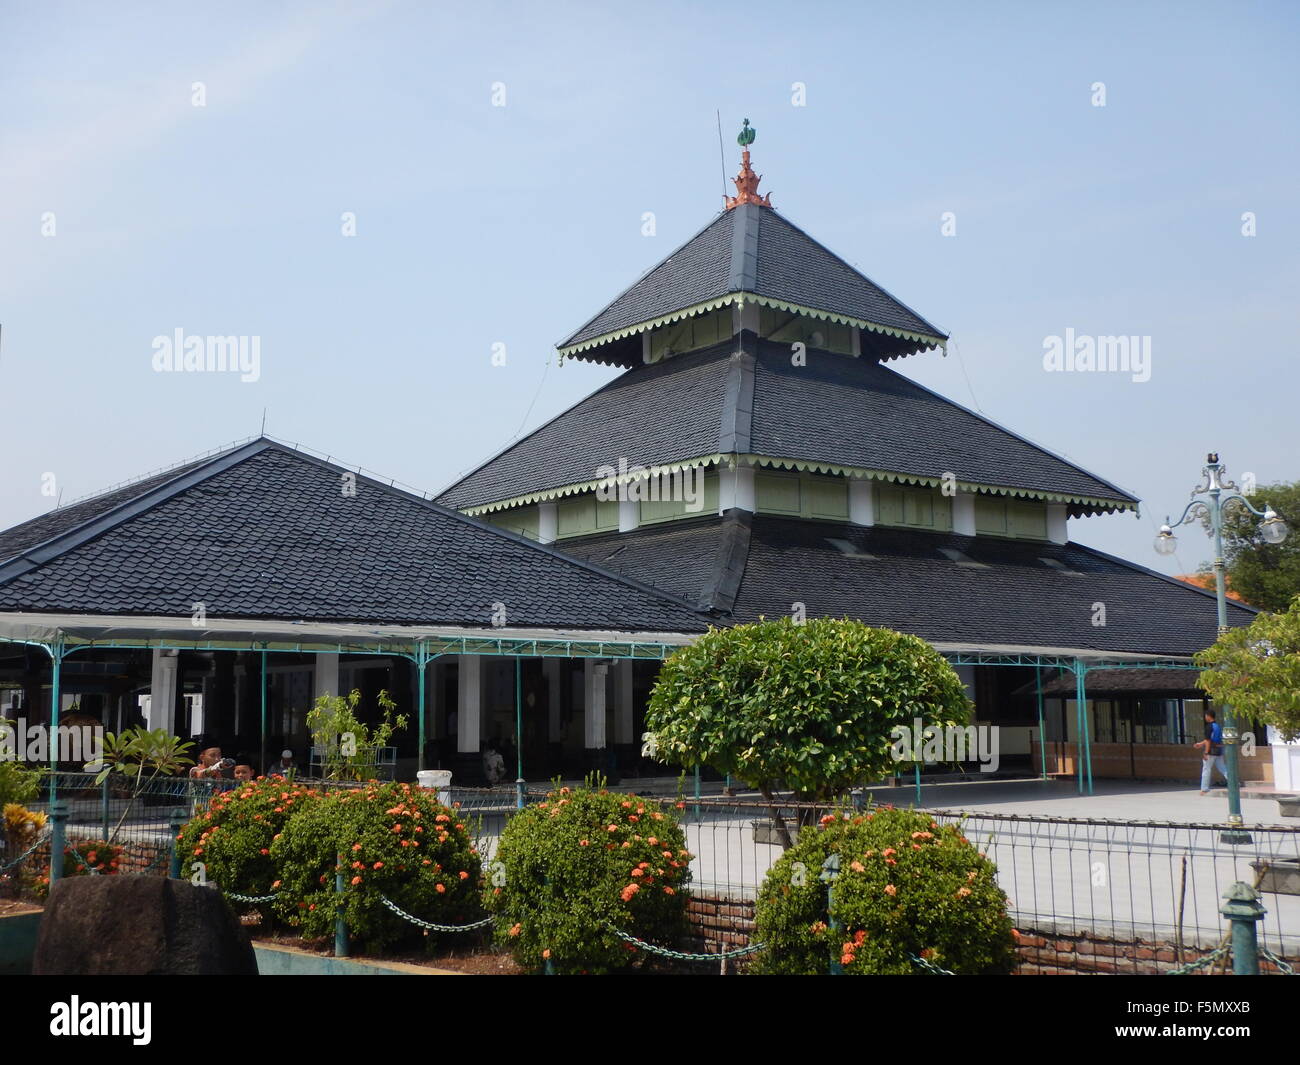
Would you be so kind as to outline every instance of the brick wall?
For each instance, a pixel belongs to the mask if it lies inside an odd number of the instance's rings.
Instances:
[[[1137,938],[1113,938],[1090,932],[1065,933],[1031,929],[1021,930],[1018,942],[1018,975],[1141,974],[1160,974],[1207,956],[1215,949],[1212,943],[1184,945],[1179,963],[1175,943]],[[691,935],[686,950],[710,954],[747,945],[754,925],[754,901],[713,896],[693,896],[688,908]],[[1276,973],[1276,967],[1261,959],[1261,972]],[[1286,958],[1293,967],[1300,969],[1300,958]]]

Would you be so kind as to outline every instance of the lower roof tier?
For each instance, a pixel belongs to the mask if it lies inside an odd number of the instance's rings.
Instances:
[[[562,542],[564,551],[601,567],[626,573],[740,622],[805,612],[807,617],[846,616],[917,635],[935,643],[985,647],[1045,648],[1176,657],[1188,656],[1214,642],[1217,633],[1216,604],[1211,594],[1083,545],[1016,541],[755,515],[733,510],[723,516]],[[1248,624],[1255,612],[1230,603],[1229,624]]]

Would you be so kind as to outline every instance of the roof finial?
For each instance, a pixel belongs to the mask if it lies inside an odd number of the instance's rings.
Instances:
[[[742,163],[740,171],[734,181],[737,191],[736,197],[724,197],[726,210],[743,204],[751,203],[771,207],[769,195],[758,195],[758,187],[762,176],[755,174],[751,168],[749,147],[755,139],[756,130],[750,126],[748,118],[744,118],[742,129],[737,138],[737,142],[742,148]]]

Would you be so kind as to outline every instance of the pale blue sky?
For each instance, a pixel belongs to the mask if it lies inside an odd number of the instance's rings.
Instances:
[[[578,363],[546,367],[553,345],[716,213],[723,185],[714,109],[722,111],[728,176],[736,169],[735,131],[744,116],[759,130],[753,158],[776,208],[954,337],[952,354],[916,356],[894,367],[1142,496],[1145,515],[1073,521],[1074,539],[1174,573],[1207,557],[1199,532],[1166,564],[1149,549],[1155,521],[1182,506],[1209,449],[1262,480],[1300,478],[1296,345],[1300,212],[1297,202],[1300,9],[1294,4],[717,4],[130,4],[2,3],[0,12],[0,401],[5,460],[0,469],[0,528],[50,509],[41,475],[53,472],[66,501],[257,431],[266,407],[268,431],[432,491],[611,378],[615,371]],[[180,326],[188,333],[261,336],[261,380],[152,372],[152,339]],[[1152,379],[1043,372],[1043,338],[1065,332],[1152,336]],[[340,236],[342,212],[356,212],[358,237]],[[791,83],[806,83],[807,107],[791,106]],[[1256,212],[1258,236],[1240,235],[1244,211]],[[940,235],[944,211],[956,212],[957,236]],[[507,344],[507,366],[491,365],[492,343]],[[644,211],[656,213],[657,235],[640,235]],[[492,83],[506,84],[506,107],[491,106]],[[207,107],[190,104],[195,81],[206,84]],[[1091,104],[1096,81],[1106,83],[1106,107]],[[43,213],[54,212],[56,236],[41,235]]]

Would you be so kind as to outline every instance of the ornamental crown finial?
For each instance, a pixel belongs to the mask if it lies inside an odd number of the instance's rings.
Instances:
[[[742,147],[742,163],[740,171],[734,181],[738,195],[724,197],[725,207],[729,210],[742,204],[752,203],[762,206],[771,207],[769,195],[759,195],[758,190],[761,176],[754,173],[751,167],[749,147],[755,140],[756,130],[751,125],[746,117],[736,142]]]

